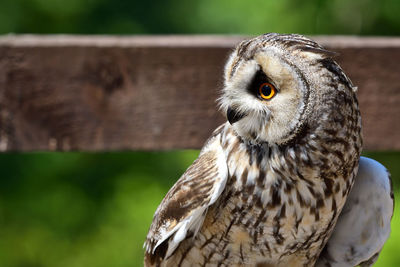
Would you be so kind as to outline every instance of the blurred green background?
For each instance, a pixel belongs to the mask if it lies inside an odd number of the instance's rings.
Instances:
[[[59,33],[94,34],[145,34],[176,33],[222,33],[245,34],[259,34],[267,32],[294,32],[306,34],[351,34],[374,35],[400,35],[400,21],[399,17],[400,1],[396,0],[311,0],[252,0],[248,1],[238,0],[193,0],[189,1],[181,0],[156,0],[148,1],[126,0],[67,0],[0,0],[0,33]]]
[[[66,153],[50,153],[0,154],[0,266],[10,267],[91,266],[142,266],[142,245],[154,211],[166,192],[196,157],[199,151],[171,151],[164,152]],[[358,0],[354,1],[340,0],[315,0],[311,1],[289,0],[274,1],[258,0],[253,1],[231,0],[166,0],[141,1],[81,0],[0,0],[0,34],[14,33],[122,34],[207,34],[212,33],[253,35],[271,31],[311,34],[396,35],[400,35],[400,0]],[[392,226],[392,234],[378,261],[377,266],[400,266],[400,255],[397,248],[400,243],[400,221],[397,204]],[[392,173],[396,197],[400,197],[400,152],[367,152],[363,154],[383,163]]]

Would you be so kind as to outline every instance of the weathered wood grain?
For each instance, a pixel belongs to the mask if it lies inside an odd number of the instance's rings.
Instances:
[[[199,148],[217,125],[224,121],[224,117],[218,112],[216,99],[222,86],[222,71],[227,56],[235,44],[246,37],[238,36],[146,36],[128,37],[70,36],[0,36],[0,151],[65,150],[103,151],[108,150],[158,150],[188,148]],[[363,120],[365,148],[372,150],[400,150],[400,38],[316,37],[317,41],[340,54],[337,60],[359,89],[359,98]]]

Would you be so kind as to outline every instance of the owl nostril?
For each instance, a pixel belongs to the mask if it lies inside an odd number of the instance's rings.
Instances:
[[[238,112],[238,111],[229,107],[227,111],[227,118],[228,120],[231,125],[246,116],[246,114]]]

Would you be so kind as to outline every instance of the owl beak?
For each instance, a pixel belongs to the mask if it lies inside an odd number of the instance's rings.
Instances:
[[[229,107],[227,110],[227,118],[229,122],[231,125],[246,116],[246,114],[241,113],[236,110]]]

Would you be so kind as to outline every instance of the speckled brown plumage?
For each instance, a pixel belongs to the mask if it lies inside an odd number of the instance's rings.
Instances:
[[[355,87],[332,58],[333,54],[309,39],[299,35],[266,34],[241,43],[232,54],[225,68],[225,85],[220,102],[222,111],[233,110],[239,115],[232,124],[227,122],[216,130],[206,144],[199,157],[169,192],[157,210],[145,244],[146,249],[145,266],[313,266],[329,238],[352,186],[357,172],[362,142],[361,135],[361,122]],[[258,98],[252,81],[257,74],[277,88],[277,93],[271,100],[265,101]]]

